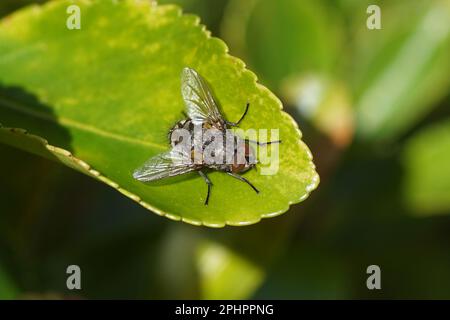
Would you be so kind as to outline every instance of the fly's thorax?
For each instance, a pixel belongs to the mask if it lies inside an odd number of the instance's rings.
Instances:
[[[198,136],[196,133],[200,132],[203,135],[210,130],[224,131],[226,128],[224,123],[218,122],[214,124],[206,123],[199,124],[195,125],[193,121],[190,118],[178,121],[169,131],[168,136],[169,141],[172,147],[177,145],[182,142],[186,134],[180,134],[179,131],[187,131],[194,139],[193,144],[200,143],[204,143],[204,141],[200,142],[200,140],[194,138]]]
[[[226,152],[224,135],[224,131],[219,130],[215,128],[205,129],[204,127],[202,131],[201,145],[201,149],[203,162],[206,165],[220,165],[226,163]],[[195,143],[199,143],[196,140]],[[194,146],[197,147],[198,145]]]
[[[192,133],[194,129],[194,125],[191,119],[185,119],[177,122],[170,130],[168,135],[169,141],[172,147],[174,147],[183,142],[184,142],[187,137],[188,133],[190,134]]]

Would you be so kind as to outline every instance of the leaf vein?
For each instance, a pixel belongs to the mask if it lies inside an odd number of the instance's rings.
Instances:
[[[166,149],[166,146],[151,142],[131,137],[129,137],[116,133],[97,128],[90,125],[86,124],[70,119],[63,117],[54,117],[51,115],[39,111],[33,110],[8,99],[4,97],[0,97],[0,107],[4,107],[14,111],[18,112],[47,121],[52,122],[58,124],[62,124],[69,127],[99,135],[107,138],[119,141],[161,149]]]

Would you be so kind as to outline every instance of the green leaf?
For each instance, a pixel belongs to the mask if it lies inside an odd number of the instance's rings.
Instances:
[[[227,247],[211,241],[203,241],[199,246],[197,252],[197,266],[199,271],[200,281],[200,285],[203,299],[247,299],[254,291],[261,284],[265,274],[261,267],[248,261],[246,258],[238,255]]]
[[[159,0],[157,4],[166,4],[177,5],[184,9],[182,10],[187,13],[191,13],[201,17],[203,24],[207,26],[210,31],[214,34],[219,34],[220,26],[223,12],[225,6],[229,0],[217,0],[213,1],[203,0]]]
[[[158,270],[165,270],[157,275],[159,282],[164,284],[161,290],[166,292],[161,298],[182,299],[246,299],[251,298],[253,293],[262,283],[265,277],[267,266],[262,260],[255,258],[259,250],[267,253],[264,258],[272,261],[274,247],[272,242],[276,243],[275,250],[279,248],[280,225],[287,225],[282,221],[275,225],[268,223],[261,223],[251,227],[244,232],[237,231],[238,235],[231,230],[217,230],[212,233],[199,228],[194,229],[187,226],[173,225],[166,231],[163,240],[159,249]],[[263,246],[263,250],[258,249],[267,234],[268,227],[272,235],[271,244]],[[249,247],[254,249],[248,252],[242,251],[242,247]],[[255,229],[264,229],[265,233],[259,232],[255,233]],[[239,247],[238,243],[246,243]],[[255,238],[256,233],[261,236]]]
[[[431,1],[415,1],[408,4],[408,13],[405,12],[404,5],[400,3],[396,6],[382,5],[382,30],[370,30],[366,28],[364,22],[360,22],[360,31],[356,38],[358,50],[353,60],[354,70],[353,82],[356,96],[357,134],[360,138],[368,140],[385,140],[393,138],[403,133],[424,116],[448,92],[450,81],[448,74],[450,67],[450,23],[450,6],[448,2],[437,0]]]
[[[228,41],[233,52],[247,59],[250,66],[260,73],[263,82],[271,85],[289,107],[295,107],[294,114],[298,113],[317,129],[326,135],[339,147],[347,146],[353,137],[353,116],[352,101],[345,83],[340,78],[338,61],[342,64],[343,38],[343,27],[342,18],[333,6],[319,1],[272,0],[250,0],[246,1],[232,0],[227,8],[223,25],[224,38]]]
[[[3,0],[0,4],[0,17],[4,16],[23,6],[38,2],[39,3],[45,2],[45,0]]]
[[[403,162],[405,170],[404,193],[406,202],[413,212],[417,214],[426,215],[444,213],[449,213],[450,207],[450,120],[446,120],[425,129],[414,136],[407,143],[403,158]]]
[[[73,1],[56,1],[22,10],[4,19],[0,25],[0,121],[4,126],[0,131],[0,141],[56,160],[110,185],[148,209],[172,219],[199,225],[215,227],[256,223],[262,218],[275,216],[286,211],[290,204],[304,200],[319,182],[309,150],[301,140],[301,134],[292,118],[281,110],[281,103],[269,90],[256,83],[256,76],[246,69],[241,61],[228,55],[226,46],[221,40],[210,37],[194,16],[181,14],[176,6],[156,6],[144,1],[75,1],[81,9],[81,30],[66,29],[67,8]],[[181,119],[184,106],[180,93],[180,72],[184,66],[195,68],[209,83],[227,119],[233,121],[239,118],[248,100],[251,104],[248,116],[241,125],[242,129],[277,128],[283,141],[280,147],[279,172],[272,176],[263,176],[254,171],[244,175],[262,191],[257,195],[245,184],[219,172],[209,174],[214,185],[208,207],[203,204],[206,193],[206,186],[201,178],[194,175],[151,184],[143,184],[133,179],[132,172],[148,158],[169,149],[167,132],[175,122]],[[10,128],[25,128],[27,132]]]

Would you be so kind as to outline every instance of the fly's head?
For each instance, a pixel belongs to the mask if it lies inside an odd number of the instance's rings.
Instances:
[[[234,162],[231,167],[233,173],[243,173],[247,171],[248,171],[256,166],[257,162],[254,151],[247,141],[245,141],[244,144],[244,152],[243,157],[238,156],[237,152],[234,158]]]

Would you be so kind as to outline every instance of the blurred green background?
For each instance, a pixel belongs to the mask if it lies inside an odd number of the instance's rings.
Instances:
[[[247,0],[167,0],[159,3],[177,3],[187,12],[199,15],[212,34],[226,41],[232,55],[240,57],[283,102],[286,110],[297,120],[312,151],[321,177],[321,184],[308,200],[292,207],[285,215],[246,227],[215,230],[190,226],[154,215],[109,187],[60,165],[0,144],[0,298],[97,298],[192,299],[203,298],[342,299],[373,298],[450,298],[450,53],[450,0],[401,0],[379,1],[351,0]],[[82,272],[82,291],[71,291],[66,288],[66,267],[72,264],[80,265]],[[367,8],[372,3],[381,7],[381,31],[366,28]],[[368,290],[366,268],[373,263],[381,267],[381,290]],[[1,0],[0,17],[25,5],[45,1]]]

